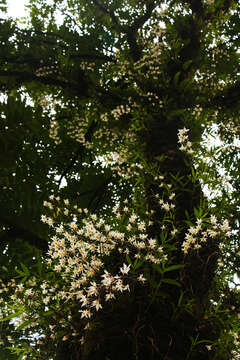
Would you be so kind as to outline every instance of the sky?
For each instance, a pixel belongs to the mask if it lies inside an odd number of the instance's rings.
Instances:
[[[27,15],[27,12],[25,8],[26,5],[29,5],[29,0],[7,0],[8,5],[8,9],[7,16],[9,16],[13,18],[19,18],[23,17]],[[57,16],[56,20],[56,24],[61,25],[62,21],[62,17],[61,14],[56,11],[55,15]],[[52,1],[46,0],[46,2],[51,3],[49,4],[54,3],[54,0]],[[18,23],[18,26],[21,27],[21,23]]]
[[[12,17],[21,17],[25,15],[24,6],[28,4],[28,0],[7,0],[8,6],[8,15]]]

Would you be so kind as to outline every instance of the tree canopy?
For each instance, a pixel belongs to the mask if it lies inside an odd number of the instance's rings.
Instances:
[[[1,183],[0,238],[1,294],[0,359],[113,360],[156,360],[227,360],[239,358],[240,308],[239,280],[240,275],[239,220],[240,74],[239,56],[240,38],[239,4],[237,0],[60,0],[52,1],[30,0],[26,18],[21,24],[5,15],[6,1],[1,1],[0,40],[0,145]]]

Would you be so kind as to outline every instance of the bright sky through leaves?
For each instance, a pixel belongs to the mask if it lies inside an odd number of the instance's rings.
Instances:
[[[26,0],[8,0],[8,15],[14,17],[23,17],[25,15],[25,11],[24,6],[28,4],[28,1]]]

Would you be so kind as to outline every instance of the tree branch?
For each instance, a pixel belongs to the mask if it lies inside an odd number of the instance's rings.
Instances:
[[[74,156],[71,160],[69,165],[67,167],[63,172],[58,182],[58,188],[59,188],[63,179],[67,174],[73,167],[79,156],[82,152],[84,149],[85,148],[81,145],[78,149],[74,155]]]
[[[128,43],[130,48],[130,52],[135,62],[139,60],[141,56],[141,48],[137,43],[137,33],[138,29],[142,27],[145,23],[151,17],[152,13],[156,6],[154,0],[153,1],[147,4],[146,6],[146,10],[145,14],[141,15],[140,17],[136,18],[132,25],[128,27],[126,32],[127,36]]]
[[[61,176],[58,182],[58,187],[60,187],[61,183],[62,180],[67,173],[71,170],[78,158],[80,154],[82,154],[85,149],[83,145],[80,145],[80,146],[74,155],[75,156],[71,159],[70,163],[64,171]],[[94,122],[92,122],[85,136],[85,138],[88,142],[91,141],[91,138],[93,134],[94,129],[96,125],[96,123]],[[82,161],[82,155],[81,157],[81,163]]]
[[[144,25],[146,21],[150,19],[151,16],[153,11],[156,7],[156,5],[154,0],[153,1],[149,3],[148,2],[146,6],[146,10],[145,14],[142,15],[136,19],[130,27],[133,31],[136,31]]]
[[[116,29],[121,31],[125,33],[125,26],[122,26],[119,22],[113,11],[110,10],[105,7],[100,3],[99,4],[98,0],[92,0],[93,2],[98,8],[100,10],[105,14],[107,14],[110,18],[115,26]]]
[[[25,72],[9,71],[0,70],[0,77],[14,77],[16,78],[16,82],[20,84],[29,83],[29,82],[36,81],[44,84],[45,85],[55,86],[60,87],[63,89],[67,89],[72,92],[72,91],[79,96],[83,96],[84,97],[88,95],[88,84],[85,77],[83,76],[79,76],[81,77],[76,78],[76,83],[73,82],[56,79],[56,77],[51,77],[45,76],[39,77],[34,74],[29,72]],[[81,86],[78,85],[80,84]]]

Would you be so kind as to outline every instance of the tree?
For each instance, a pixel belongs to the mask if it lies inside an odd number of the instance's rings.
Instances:
[[[58,0],[52,5],[41,0],[32,0],[24,28],[9,18],[0,21],[1,46],[0,70],[1,102],[1,201],[2,333],[2,359],[148,359],[237,359],[238,347],[240,297],[235,279],[239,274],[240,254],[238,250],[239,182],[239,53],[239,6],[237,1],[153,0],[142,1]],[[220,145],[205,143],[210,134]],[[56,19],[60,11],[62,20]]]

